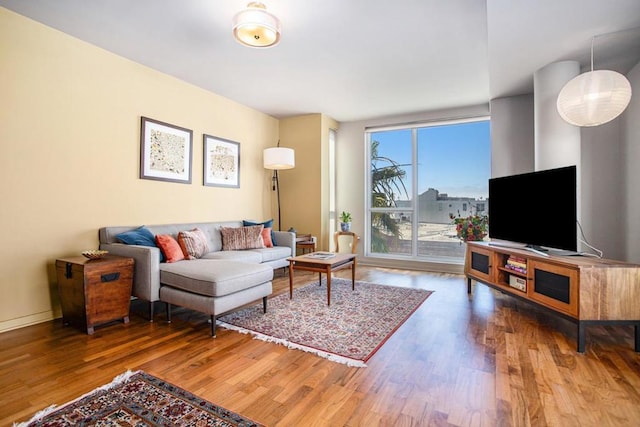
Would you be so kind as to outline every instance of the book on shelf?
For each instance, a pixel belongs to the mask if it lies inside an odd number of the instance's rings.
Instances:
[[[508,260],[506,264],[509,265],[526,269],[527,267],[526,263],[521,263]]]
[[[319,259],[327,259],[335,257],[335,254],[330,252],[316,252],[305,255],[310,258]]]
[[[505,266],[507,268],[526,274],[527,266],[527,260],[522,257],[511,255],[507,260]]]
[[[507,262],[516,265],[522,265],[526,266],[526,262],[527,262],[525,258],[512,255],[508,258]]]
[[[506,269],[517,272],[523,274],[527,274],[527,272],[526,268],[524,268],[507,264],[503,267]]]

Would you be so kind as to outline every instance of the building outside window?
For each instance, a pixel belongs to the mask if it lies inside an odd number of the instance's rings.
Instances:
[[[483,117],[466,120],[426,123],[408,127],[378,128],[366,130],[367,154],[371,164],[367,177],[368,189],[366,239],[365,255],[402,259],[448,258],[454,262],[459,262],[464,259],[464,247],[457,238],[455,228],[449,214],[464,216],[487,211],[488,202],[488,180],[490,176],[490,151],[489,118]]]

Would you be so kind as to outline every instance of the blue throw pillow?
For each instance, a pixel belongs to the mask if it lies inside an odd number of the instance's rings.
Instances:
[[[277,246],[275,238],[275,236],[273,228],[273,219],[270,219],[270,220],[262,222],[258,222],[247,220],[243,220],[243,226],[248,226],[263,225],[265,229],[266,228],[271,228],[271,238],[273,245],[273,246]]]
[[[139,228],[129,231],[121,233],[115,236],[120,242],[130,245],[138,245],[152,247],[157,247],[155,240],[155,236],[149,229],[144,226],[139,227]],[[164,262],[164,256],[160,250],[160,262]]]

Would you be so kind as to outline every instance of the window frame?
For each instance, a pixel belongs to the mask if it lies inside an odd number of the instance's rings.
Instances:
[[[451,125],[464,124],[487,121],[491,121],[490,115],[480,115],[461,118],[431,120],[412,123],[365,127],[364,132],[365,174],[365,197],[363,251],[365,257],[384,258],[391,260],[427,260],[434,257],[418,254],[418,239],[414,238],[418,235],[419,222],[417,220],[419,214],[418,191],[418,165],[416,160],[418,155],[418,130],[422,128]],[[410,206],[376,208],[372,206],[372,193],[371,182],[372,178],[371,161],[371,135],[378,132],[392,131],[394,130],[411,130],[412,147],[411,182]],[[411,254],[372,252],[371,247],[372,242],[371,229],[372,222],[371,217],[374,212],[397,214],[409,212],[412,219],[411,230],[412,228]]]

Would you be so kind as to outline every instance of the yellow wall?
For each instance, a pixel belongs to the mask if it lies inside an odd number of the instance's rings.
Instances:
[[[280,171],[279,176],[281,187],[282,229],[286,230],[293,226],[299,233],[309,233],[317,235],[320,231],[319,223],[321,203],[320,205],[319,181],[321,164],[318,160],[321,156],[320,134],[321,114],[310,114],[280,120],[280,145],[294,149],[296,164],[294,169]]]
[[[318,250],[329,250],[329,238],[333,236],[328,229],[329,197],[329,183],[328,170],[329,154],[328,150],[329,140],[329,129],[337,129],[337,122],[329,117],[322,114],[310,114],[280,120],[280,145],[295,149],[296,165],[294,169],[279,171],[279,178],[281,185],[282,229],[286,230],[293,226],[299,233],[310,233],[318,238]]]
[[[279,122],[274,118],[98,48],[0,7],[0,223],[4,227],[0,256],[0,332],[60,316],[54,266],[55,259],[97,248],[97,229],[107,225],[131,225],[252,218],[260,220],[272,217],[270,175],[262,166],[262,150],[278,140]],[[193,130],[192,184],[182,184],[139,179],[139,147],[140,115]],[[202,186],[202,138],[203,132],[241,143],[241,173],[239,189]]]

